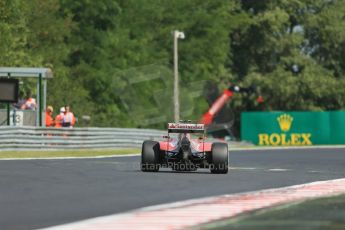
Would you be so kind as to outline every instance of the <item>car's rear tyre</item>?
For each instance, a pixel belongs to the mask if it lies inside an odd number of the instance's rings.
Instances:
[[[210,167],[211,173],[216,174],[224,174],[228,173],[228,145],[225,143],[213,143],[212,145],[211,154],[212,162]]]
[[[141,170],[144,172],[157,172],[159,169],[159,152],[160,148],[159,147],[159,143],[155,141],[144,141],[142,146],[141,161]]]

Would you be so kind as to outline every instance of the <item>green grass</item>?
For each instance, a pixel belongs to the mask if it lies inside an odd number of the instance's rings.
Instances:
[[[0,159],[9,158],[37,158],[58,157],[84,157],[101,156],[105,156],[118,155],[127,154],[140,153],[140,149],[136,149],[132,148],[134,149],[122,149],[90,150],[76,150],[54,151],[1,151],[0,154]]]
[[[197,229],[212,230],[272,230],[276,229],[283,230],[345,230],[345,195],[338,196],[306,201],[305,202],[281,206],[270,209],[266,209],[248,214],[243,215],[239,217],[215,222],[202,226]]]

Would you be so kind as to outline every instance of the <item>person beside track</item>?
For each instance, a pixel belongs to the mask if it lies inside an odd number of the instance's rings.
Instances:
[[[62,126],[65,127],[73,128],[73,127],[75,124],[76,120],[74,114],[70,111],[70,107],[71,106],[67,105],[65,107],[65,112],[64,114]]]
[[[55,126],[56,128],[60,128],[63,127],[64,116],[65,112],[65,107],[61,107],[60,109],[60,113],[56,116],[55,121]]]
[[[53,108],[52,106],[48,106],[46,109],[45,116],[45,123],[46,127],[53,127],[55,126],[55,122],[53,118]]]

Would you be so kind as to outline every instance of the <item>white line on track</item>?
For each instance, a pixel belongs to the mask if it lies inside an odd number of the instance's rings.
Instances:
[[[301,149],[345,149],[345,145],[336,145],[318,146],[312,145],[314,146],[289,146],[285,147],[283,146],[279,147],[275,146],[269,147],[238,147],[232,148],[230,144],[230,154],[232,150],[233,151],[261,151],[280,150]],[[135,154],[131,154],[115,155],[95,156],[75,157],[52,157],[22,158],[0,158],[0,161],[5,160],[55,160],[76,159],[89,159],[106,158],[127,157],[139,156],[141,154],[139,153]],[[0,154],[1,156],[1,152],[0,150]]]
[[[267,171],[274,172],[283,172],[290,171],[290,169],[286,169],[274,168],[275,169],[270,169]]]
[[[309,199],[336,195],[345,193],[345,178],[332,180],[315,182],[281,188],[263,190],[237,194],[232,194],[209,197],[153,206],[135,210],[129,212],[94,218],[73,223],[47,228],[45,230],[68,230],[115,229],[134,229],[167,230],[184,229],[213,221],[231,217],[248,212],[273,206],[303,201]]]
[[[258,168],[250,167],[229,167],[230,170],[258,170]]]
[[[140,154],[138,153],[136,154],[131,154],[113,155],[95,156],[90,156],[72,157],[46,157],[28,158],[0,158],[0,161],[13,160],[57,160],[74,159],[94,159],[111,158],[129,157],[139,156]]]
[[[345,149],[345,145],[321,145],[303,146],[274,146],[260,147],[256,146],[252,147],[236,147],[232,148],[230,143],[229,148],[230,152],[233,151],[257,151],[276,150],[280,150],[299,149]]]

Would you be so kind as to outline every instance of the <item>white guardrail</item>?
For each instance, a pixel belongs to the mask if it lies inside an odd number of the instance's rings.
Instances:
[[[28,126],[19,127],[7,126],[0,126],[0,151],[9,150],[41,150],[74,149],[82,149],[91,148],[95,149],[100,148],[140,148],[144,140],[155,140],[160,139],[168,132],[159,130],[145,129],[117,128],[40,128]]]

